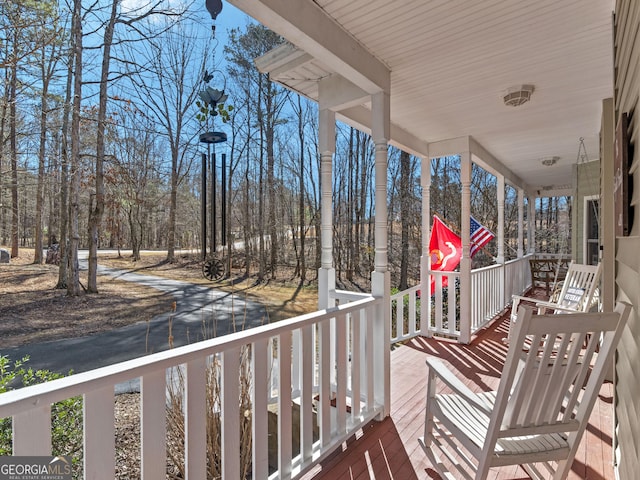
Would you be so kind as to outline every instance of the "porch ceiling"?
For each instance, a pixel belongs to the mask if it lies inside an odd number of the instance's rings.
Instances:
[[[470,135],[503,165],[532,188],[564,187],[572,183],[572,167],[575,163],[598,158],[602,99],[613,96],[612,0],[585,1],[519,0],[228,0],[263,24],[287,38],[295,47],[278,49],[259,60],[259,67],[271,73],[272,79],[316,101],[320,80],[342,76],[366,93],[385,83],[385,70],[389,73],[391,102],[392,142],[412,152],[425,154],[425,144]],[[336,102],[334,108],[345,121],[366,128],[362,110],[371,108],[366,98],[354,95],[342,103]],[[502,98],[510,87],[525,84],[535,86],[530,101],[518,107],[505,106]],[[552,167],[541,166],[541,158],[560,157]],[[580,137],[585,140],[586,158],[578,155]]]

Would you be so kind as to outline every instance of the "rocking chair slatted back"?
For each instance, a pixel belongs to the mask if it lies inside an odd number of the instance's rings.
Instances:
[[[537,299],[516,295],[512,297],[511,323],[508,336],[509,340],[520,304],[525,302],[534,303],[538,309],[538,314],[553,313],[562,313],[585,312],[590,311],[598,301],[598,289],[602,268],[601,262],[596,265],[587,265],[571,262],[561,288],[559,292],[553,294],[549,301],[541,301]]]
[[[528,339],[511,339],[517,343],[530,342],[529,351],[523,354],[524,358],[516,362],[516,379],[511,398],[502,423],[503,428],[518,428],[524,426],[534,430],[538,427],[550,428],[559,424],[561,432],[566,429],[565,423],[570,422],[576,419],[579,395],[590,368],[590,360],[594,357],[600,335],[606,331],[615,329],[617,317],[611,316],[602,318],[598,315],[585,319],[581,316],[568,315],[560,321],[552,316],[534,317],[535,325],[521,330],[545,332],[531,334]],[[575,323],[583,323],[579,327]]]
[[[576,264],[572,262],[569,267],[567,274],[563,282],[561,290],[557,300],[557,307],[579,311],[588,311],[591,306],[591,303],[598,285],[601,272],[601,264],[593,265]]]

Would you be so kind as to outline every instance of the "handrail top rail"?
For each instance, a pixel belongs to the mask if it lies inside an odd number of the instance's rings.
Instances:
[[[429,275],[440,276],[450,275],[453,276],[460,276],[460,272],[458,271],[448,271],[432,270],[428,270]]]
[[[337,299],[342,300],[348,300],[353,301],[371,297],[372,295],[371,293],[363,292],[354,292],[346,290],[340,289],[336,289],[331,292]]]
[[[0,418],[5,418],[37,407],[52,404],[85,393],[114,385],[141,376],[146,373],[155,372],[190,362],[202,357],[237,348],[252,342],[269,338],[285,332],[311,325],[359,310],[364,307],[382,302],[382,297],[371,297],[298,316],[292,318],[199,342],[152,354],[43,383],[13,390],[0,394]]]
[[[515,258],[505,261],[505,265],[508,264],[515,263],[519,261],[523,261],[533,257],[535,255],[533,254],[527,254],[523,256]]]
[[[472,274],[480,272],[488,271],[498,269],[500,268],[504,265],[496,263],[488,266],[478,268],[471,270]]]
[[[497,263],[487,266],[474,269],[471,270],[471,273],[479,272],[489,270],[500,268],[504,264]],[[434,275],[440,275],[451,274],[458,275],[461,273],[458,271],[441,271],[429,270],[429,274]],[[527,260],[535,254],[527,254],[527,255],[506,261],[504,265],[514,263],[520,261]]]
[[[421,290],[422,284],[418,284],[401,291],[399,291],[391,295],[390,296],[391,300],[396,299],[402,296],[410,294],[411,292],[415,292]]]

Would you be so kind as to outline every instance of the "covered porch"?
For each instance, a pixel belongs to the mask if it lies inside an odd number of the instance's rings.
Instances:
[[[508,305],[512,294],[523,293],[531,284],[528,256],[534,254],[530,241],[525,249],[524,196],[539,192],[573,190],[577,141],[584,137],[594,160],[612,164],[614,111],[611,97],[611,2],[566,2],[475,2],[472,9],[458,2],[407,2],[236,0],[230,1],[291,42],[257,65],[275,80],[319,103],[319,150],[322,172],[322,254],[319,275],[319,310],[311,314],[10,393],[0,396],[0,418],[13,418],[13,455],[50,455],[51,404],[81,394],[84,400],[84,478],[113,478],[115,457],[113,441],[114,387],[135,377],[141,380],[142,438],[141,467],[144,478],[164,478],[166,466],[166,391],[176,370],[184,377],[184,461],[189,480],[207,479],[206,424],[201,420],[211,411],[205,396],[211,369],[221,388],[220,403],[213,408],[222,421],[220,465],[222,478],[241,479],[245,470],[237,452],[249,447],[251,461],[250,478],[428,478],[428,466],[418,446],[426,374],[425,355],[437,355],[452,362],[476,389],[495,386],[506,349],[502,340],[506,335],[504,322],[488,323]],[[432,273],[428,264],[429,195],[428,159],[449,154],[462,155],[462,219],[468,219],[472,161],[496,173],[503,191],[506,182],[519,189],[519,252],[516,260],[506,261],[501,245],[504,201],[497,197],[499,252],[495,266],[471,270],[468,221],[461,222],[463,252],[460,272]],[[375,264],[370,295],[336,290],[332,259],[331,177],[336,118],[370,133],[375,144]],[[391,297],[387,257],[387,146],[391,143],[423,159],[423,249],[420,285]],[[573,472],[574,478],[613,478],[612,423],[613,386],[605,383]],[[603,306],[611,310],[614,301],[613,168],[602,167]],[[450,290],[459,283],[459,301],[443,302],[443,288],[436,288],[435,300],[417,302],[418,290],[429,292],[429,276],[449,277]],[[528,86],[540,101],[506,103],[513,85]],[[238,377],[250,377],[251,402],[240,406]],[[526,478],[522,471],[504,470],[494,478]],[[267,411],[272,406],[277,412],[277,426],[269,428]],[[559,158],[552,169],[540,168],[540,161],[551,156]],[[276,462],[269,462],[269,442],[276,438]],[[249,445],[241,440],[240,427],[251,429]],[[430,338],[435,332],[455,341]],[[567,70],[567,58],[580,60]],[[533,45],[533,56],[521,55]]]
[[[602,5],[586,11],[575,5],[531,11],[525,2],[491,4],[477,10],[412,1],[397,3],[391,11],[362,2],[304,2],[289,10],[283,2],[231,2],[284,37],[287,42],[254,60],[257,67],[269,79],[318,103],[318,155],[320,159],[322,193],[321,238],[322,257],[318,283],[320,308],[332,307],[336,285],[333,252],[333,160],[336,155],[336,121],[340,121],[369,134],[375,149],[375,262],[370,293],[384,297],[389,288],[387,201],[389,144],[420,159],[420,185],[422,189],[422,226],[419,288],[405,292],[411,310],[413,293],[427,292],[433,279],[436,285],[433,302],[420,301],[418,316],[424,320],[418,330],[422,335],[443,334],[468,344],[474,333],[504,308],[514,294],[520,294],[530,286],[529,258],[536,254],[536,200],[543,197],[573,197],[575,207],[571,213],[572,245],[550,253],[572,257],[577,263],[604,263],[601,303],[611,310],[614,303],[612,169],[597,167],[612,162],[613,105],[610,97],[612,88],[604,59],[610,54],[598,49],[604,44],[612,6]],[[441,272],[431,268],[429,242],[432,217],[432,160],[452,156],[460,158],[457,222],[463,252],[456,272]],[[493,264],[477,270],[472,267],[469,218],[474,215],[473,170],[478,167],[496,178]],[[587,78],[564,62],[556,44],[527,26],[546,24],[550,35],[580,37],[571,47],[580,51],[580,67],[590,72]],[[596,215],[595,254],[588,257],[582,244],[586,222],[582,203],[588,196],[598,202],[602,212]],[[517,192],[517,220],[505,218],[505,197],[507,188]],[[507,87],[509,81],[528,75],[539,78],[542,86],[526,83]],[[508,253],[505,229],[518,230]],[[532,49],[532,61],[525,61],[514,52]],[[483,28],[482,22],[496,17],[494,28]],[[585,192],[585,172],[589,173],[589,192]],[[569,111],[581,111],[579,118],[566,116]],[[537,94],[551,95],[537,103]],[[513,24],[522,27],[515,36]],[[468,34],[455,35],[459,28]],[[495,89],[500,81],[506,88]],[[441,21],[449,27],[440,30]]]
[[[496,387],[504,361],[507,347],[502,340],[508,332],[509,311],[488,326],[468,345],[421,337],[413,338],[391,351],[391,415],[381,422],[373,422],[365,426],[342,445],[333,456],[322,462],[302,478],[306,480],[375,478],[379,479],[398,478],[410,480],[417,479],[439,478],[415,439],[421,436],[424,425],[424,408],[427,376],[425,361],[426,356],[435,356],[442,359],[453,367],[458,375],[475,391],[485,391]],[[611,403],[613,399],[613,384],[607,381],[602,388],[568,478],[572,480],[585,479],[614,480],[611,442],[612,422]],[[528,479],[527,474],[520,467],[504,467],[493,470],[490,478],[496,480]],[[544,292],[538,290],[531,293],[535,296],[544,296]]]

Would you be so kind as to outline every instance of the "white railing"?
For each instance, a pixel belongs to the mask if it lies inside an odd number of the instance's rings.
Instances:
[[[417,335],[437,335],[458,338],[460,334],[459,309],[459,288],[460,276],[459,272],[446,272],[432,271],[431,275],[435,283],[434,295],[430,297],[430,301],[422,305],[418,300],[428,298],[424,294],[418,295],[419,287],[413,287],[391,296],[392,320],[392,342],[402,341]],[[511,302],[512,295],[521,294],[531,286],[531,278],[529,264],[529,256],[507,261],[504,265],[498,264],[471,271],[471,334],[475,333],[487,324]],[[404,323],[399,328],[395,320],[403,317]],[[429,319],[426,323],[421,317]],[[455,301],[448,301],[451,297]]]
[[[391,320],[391,342],[394,343],[406,340],[422,334],[421,323],[419,297],[421,286],[417,285],[401,292],[398,292],[390,296]]]
[[[343,304],[351,302],[360,300],[371,297],[371,293],[360,292],[356,292],[345,290],[335,290],[330,293],[330,298],[334,300],[336,304]]]
[[[460,276],[459,272],[444,272],[432,271],[431,274],[435,286],[434,293],[431,297],[431,301],[426,304],[426,308],[428,321],[426,326],[427,330],[427,337],[436,334],[451,337],[459,337],[460,333],[459,326],[459,305],[458,296]],[[426,299],[427,292],[421,296]],[[448,300],[453,298],[453,302]]]
[[[504,286],[505,296],[505,301],[509,304],[513,295],[520,295],[531,287],[531,274],[529,260],[534,255],[527,255],[527,256],[509,261],[505,263],[505,282]]]
[[[375,332],[380,330],[383,301],[372,296],[348,304],[136,359],[33,386],[11,391],[0,395],[0,418],[13,418],[13,455],[52,455],[51,404],[82,394],[84,413],[84,478],[114,479],[115,469],[114,416],[114,389],[117,384],[139,378],[141,387],[141,478],[164,478],[167,461],[167,391],[175,387],[176,376],[183,380],[181,407],[184,411],[184,439],[184,464],[189,480],[207,479],[207,416],[212,414],[207,398],[212,365],[220,366],[213,375],[219,383],[219,404],[213,410],[219,412],[222,431],[220,465],[222,479],[242,479],[240,459],[241,445],[239,418],[249,419],[252,431],[251,450],[253,479],[298,477],[328,455],[366,423],[380,414],[384,407],[379,386],[385,376],[382,350],[389,349]],[[249,410],[240,410],[240,379],[249,377],[251,398]],[[269,464],[270,438],[277,438],[277,461]],[[268,409],[277,413],[276,432],[268,426]],[[299,437],[299,454],[293,454],[292,439]],[[299,411],[299,420],[292,413],[294,404]]]
[[[499,264],[477,269],[471,271],[471,334],[474,334],[483,327],[503,309],[506,304],[504,300],[504,266]]]
[[[391,329],[390,338],[391,344],[407,340],[414,337],[422,334],[420,322],[420,285],[408,288],[409,289],[390,295],[390,311]],[[370,297],[369,293],[354,292],[343,290],[335,290],[330,293],[330,298],[340,305]]]

